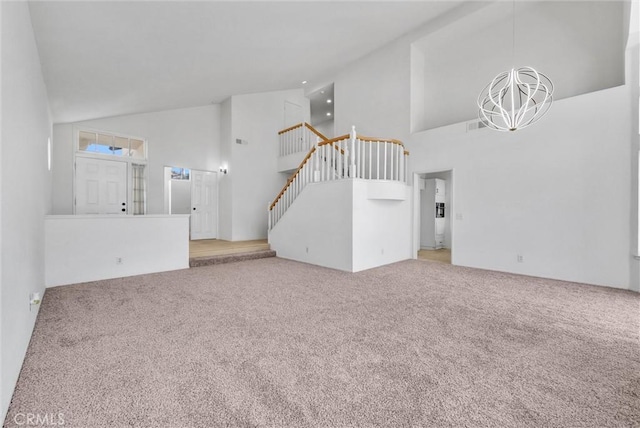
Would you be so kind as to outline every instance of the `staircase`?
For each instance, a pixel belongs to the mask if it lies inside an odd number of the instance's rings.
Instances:
[[[280,156],[290,158],[297,154],[299,164],[285,185],[268,207],[269,243],[279,256],[349,271],[355,271],[410,258],[411,239],[410,234],[411,214],[409,189],[407,185],[407,165],[409,153],[399,140],[365,137],[357,134],[354,128],[347,134],[329,140],[305,123],[280,131]]]

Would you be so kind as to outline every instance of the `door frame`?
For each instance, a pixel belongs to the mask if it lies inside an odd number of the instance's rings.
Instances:
[[[215,174],[216,204],[215,214],[216,218],[214,229],[215,229],[215,238],[207,238],[210,239],[219,239],[219,214],[220,210],[219,203],[219,183],[220,177],[217,171],[213,171],[201,169],[196,169],[190,168],[190,177],[191,207],[193,210],[192,199],[194,182],[193,177],[193,172],[201,172]],[[193,240],[191,235],[192,231],[191,224],[191,215],[190,213],[189,230],[189,241]]]
[[[417,259],[417,255],[420,248],[421,217],[420,200],[421,196],[420,189],[420,179],[425,175],[447,173],[451,173],[451,182],[449,187],[450,193],[450,207],[446,207],[449,211],[451,238],[450,246],[451,254],[451,264],[455,265],[455,227],[456,225],[454,208],[456,203],[455,194],[455,168],[444,169],[414,171],[412,175],[413,179],[412,216],[412,226],[411,253],[413,259]]]
[[[72,178],[72,199],[71,203],[72,207],[72,214],[76,216],[76,199],[77,195],[76,182],[77,178],[76,161],[77,157],[101,160],[109,160],[123,162],[127,164],[127,178],[126,180],[127,192],[126,210],[125,215],[130,215],[130,203],[133,199],[133,187],[131,182],[132,176],[132,164],[136,164],[145,165],[145,181],[148,189],[149,179],[149,164],[148,160],[149,150],[147,139],[142,137],[109,131],[101,130],[96,128],[80,126],[73,126],[72,130],[73,138]],[[124,137],[132,139],[140,140],[144,142],[144,158],[132,158],[128,156],[117,156],[106,154],[82,151],[79,150],[79,135],[81,131],[92,132],[108,135]],[[145,215],[148,207],[148,192],[145,201]]]

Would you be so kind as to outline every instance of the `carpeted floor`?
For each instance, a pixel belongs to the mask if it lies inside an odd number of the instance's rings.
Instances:
[[[64,427],[363,427],[380,426],[447,427],[640,427],[640,295],[630,292],[465,268],[427,261],[407,261],[355,274],[350,274],[276,258],[272,258],[48,289],[5,424],[14,428],[17,414],[63,414]]]

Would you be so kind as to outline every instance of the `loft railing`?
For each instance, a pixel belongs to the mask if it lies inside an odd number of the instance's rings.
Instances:
[[[318,143],[329,139],[308,123],[304,122],[278,132],[279,138],[279,156],[285,156],[296,153],[308,151]]]
[[[351,133],[328,140],[321,141],[312,147],[280,192],[268,208],[268,222],[269,230],[273,228],[302,191],[309,183],[351,178],[407,182],[407,163],[409,152],[405,150],[402,142],[398,140],[367,137],[357,135],[353,127]]]

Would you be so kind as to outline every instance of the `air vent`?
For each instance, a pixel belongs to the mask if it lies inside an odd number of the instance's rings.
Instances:
[[[467,132],[468,132],[484,128],[486,128],[486,124],[483,122],[479,120],[478,121],[468,122],[467,125]]]

